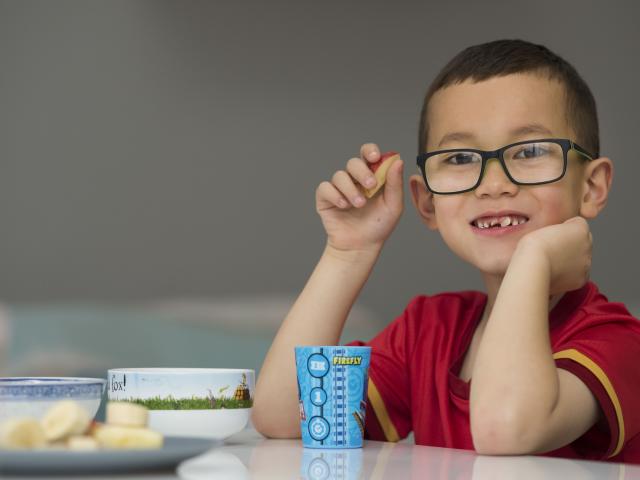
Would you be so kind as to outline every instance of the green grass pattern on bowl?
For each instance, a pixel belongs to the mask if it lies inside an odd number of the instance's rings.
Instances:
[[[157,397],[146,399],[132,399],[128,401],[144,406],[150,410],[192,410],[215,409],[238,409],[251,408],[253,403],[252,398],[240,400],[228,397],[201,397],[183,398],[177,399],[170,396],[165,398]]]

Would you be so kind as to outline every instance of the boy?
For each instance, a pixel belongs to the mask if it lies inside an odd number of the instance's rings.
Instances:
[[[367,438],[394,442],[413,431],[418,444],[470,449],[485,454],[533,454],[639,462],[640,398],[640,323],[619,303],[610,303],[588,279],[591,260],[591,235],[586,219],[594,219],[606,204],[612,177],[612,161],[599,155],[598,125],[594,97],[573,67],[544,47],[519,40],[502,40],[467,48],[448,63],[432,84],[424,100],[419,131],[419,175],[411,175],[409,185],[414,207],[428,228],[439,231],[449,248],[481,271],[487,294],[470,291],[415,297],[399,317],[368,343],[372,348],[366,427]],[[398,161],[389,169],[382,192],[368,201],[360,192],[376,183],[369,167],[381,157],[377,145],[365,144],[347,166],[317,188],[316,205],[328,237],[323,256],[282,325],[266,357],[256,389],[253,420],[257,430],[270,437],[299,437],[293,346],[300,344],[337,344],[348,313],[403,209],[402,161]]]

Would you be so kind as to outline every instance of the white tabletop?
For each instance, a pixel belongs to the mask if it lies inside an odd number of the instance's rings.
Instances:
[[[528,456],[510,457],[495,457],[475,455],[472,451],[420,446],[409,443],[390,443],[366,441],[363,449],[339,450],[303,449],[300,440],[267,440],[251,428],[229,438],[221,445],[204,454],[184,462],[175,471],[162,471],[126,474],[73,476],[77,480],[94,480],[110,478],[121,480],[174,480],[178,478],[187,480],[310,479],[320,479],[324,480],[381,479],[403,480],[415,478],[433,480],[451,479],[462,480],[554,480],[619,480],[640,479],[640,466],[634,465]],[[43,480],[51,477],[35,476],[9,476],[0,474],[2,480]]]
[[[640,479],[640,466],[531,456],[507,457],[480,456],[470,451],[422,446],[405,443],[365,442],[364,448],[347,450],[328,450],[304,449],[299,440],[267,440],[253,430],[246,430],[227,440],[223,446],[199,457],[185,462],[178,469],[179,478],[188,480],[221,479],[375,479],[390,478],[396,480],[415,478],[434,480],[447,479],[499,480],[557,479],[568,480]]]

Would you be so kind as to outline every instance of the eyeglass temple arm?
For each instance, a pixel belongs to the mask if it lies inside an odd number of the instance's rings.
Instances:
[[[593,156],[586,151],[586,150],[578,145],[572,141],[571,140],[570,145],[571,149],[576,151],[578,153],[585,158],[589,160],[593,160]]]

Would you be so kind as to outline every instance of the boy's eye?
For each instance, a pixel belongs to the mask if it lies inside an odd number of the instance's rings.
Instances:
[[[547,149],[543,145],[539,144],[532,144],[528,145],[524,145],[514,154],[512,158],[517,159],[522,159],[535,158],[543,156],[549,153]]]
[[[447,156],[444,160],[444,164],[459,165],[465,165],[473,163],[478,161],[478,156],[470,152],[458,152]]]

